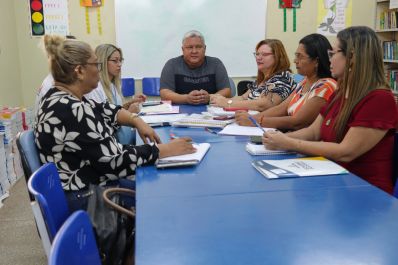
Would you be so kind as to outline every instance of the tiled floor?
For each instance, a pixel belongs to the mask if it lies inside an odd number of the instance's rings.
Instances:
[[[10,195],[7,199],[3,201],[4,205],[0,210],[0,265],[36,265],[47,264],[47,260],[39,237],[36,228],[27,192],[26,183],[23,177],[10,189]]]

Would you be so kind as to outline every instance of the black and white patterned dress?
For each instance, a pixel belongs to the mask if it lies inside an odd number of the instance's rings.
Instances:
[[[159,149],[153,144],[146,144],[141,146],[123,145],[119,144],[113,135],[119,127],[116,120],[117,114],[121,107],[106,102],[100,103],[91,100],[83,99],[82,101],[68,93],[52,88],[45,96],[40,103],[34,130],[35,134],[35,141],[40,153],[41,163],[54,162],[58,169],[64,190],[70,191],[83,189],[91,183],[96,184],[104,184],[109,180],[114,180],[134,176],[136,167],[145,164],[153,163],[158,159]]]
[[[281,97],[282,101],[286,99],[291,93],[295,88],[297,84],[294,80],[292,73],[288,71],[284,71],[274,75],[270,78],[263,84],[259,85],[255,81],[248,85],[249,92],[248,97],[249,100],[258,99],[262,95],[268,95],[268,93],[274,93]]]

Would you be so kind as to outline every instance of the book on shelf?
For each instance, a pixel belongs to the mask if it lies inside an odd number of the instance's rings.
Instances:
[[[286,159],[278,160],[263,160],[253,161],[252,164],[262,175],[269,179],[287,178],[291,178],[311,176],[319,176],[332,175],[345,174],[349,173],[347,170],[334,162],[322,157],[307,157],[303,158]]]
[[[157,160],[156,167],[158,168],[177,167],[186,166],[190,166],[199,164],[203,159],[210,147],[210,143],[202,143],[198,144],[193,144],[193,145],[197,150],[195,153],[191,154],[181,155],[162,158]]]
[[[272,150],[268,149],[262,144],[247,143],[246,148],[246,150],[249,154],[254,155],[278,155],[289,154],[293,154],[296,152],[284,150]]]
[[[384,9],[386,10],[382,10],[379,14],[380,15],[379,20],[379,26],[381,30],[396,29],[398,24],[398,11],[396,10],[392,10]]]

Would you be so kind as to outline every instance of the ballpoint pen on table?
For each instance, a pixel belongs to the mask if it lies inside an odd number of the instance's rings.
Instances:
[[[205,130],[213,134],[219,135],[218,134],[218,132],[214,130],[207,127],[205,127]]]
[[[174,133],[170,133],[169,136],[170,134],[170,140],[177,139],[181,138],[180,137],[175,135]],[[197,144],[191,140],[190,143],[193,144]]]
[[[256,126],[259,128],[265,133],[265,131],[262,127],[252,116],[248,116],[249,120]]]

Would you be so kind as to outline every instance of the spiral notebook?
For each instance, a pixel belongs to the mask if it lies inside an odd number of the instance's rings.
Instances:
[[[246,147],[246,151],[252,155],[277,155],[282,154],[293,154],[296,152],[284,150],[270,150],[266,148],[263,144],[259,144],[247,143]]]

